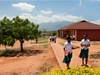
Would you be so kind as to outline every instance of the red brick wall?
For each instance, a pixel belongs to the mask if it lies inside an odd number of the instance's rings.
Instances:
[[[85,33],[86,34],[87,34],[89,39],[92,41],[100,41],[100,30],[77,30],[77,40],[79,40],[83,39]]]

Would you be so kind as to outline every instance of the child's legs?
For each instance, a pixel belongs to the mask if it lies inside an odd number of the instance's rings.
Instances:
[[[88,58],[86,58],[85,60],[85,64],[86,66],[88,62]]]
[[[82,58],[82,65],[84,65],[84,58]]]
[[[69,68],[69,64],[71,63],[66,63],[67,67],[68,70]]]
[[[87,67],[88,59],[89,58],[82,58],[82,65],[84,65],[84,63]]]

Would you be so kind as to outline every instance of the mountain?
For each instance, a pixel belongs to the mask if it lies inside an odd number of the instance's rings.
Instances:
[[[61,22],[56,22],[52,23],[54,22],[44,23],[39,24],[39,29],[42,30],[50,31],[54,30],[58,30],[58,29],[63,27],[72,23],[73,22],[63,21]]]

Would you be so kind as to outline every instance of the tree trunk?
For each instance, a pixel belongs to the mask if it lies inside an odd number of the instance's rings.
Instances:
[[[7,50],[6,45],[4,46],[5,48],[5,50]]]
[[[36,43],[38,43],[38,38],[36,38]]]
[[[20,44],[21,52],[25,51],[23,49],[23,45],[24,41],[22,40],[20,40]]]

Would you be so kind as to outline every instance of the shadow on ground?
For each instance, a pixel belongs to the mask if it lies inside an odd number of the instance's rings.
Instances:
[[[30,56],[39,54],[44,52],[44,50],[25,50],[21,52],[22,51],[12,50],[0,50],[0,57],[13,57],[18,56],[16,57],[25,56]]]

